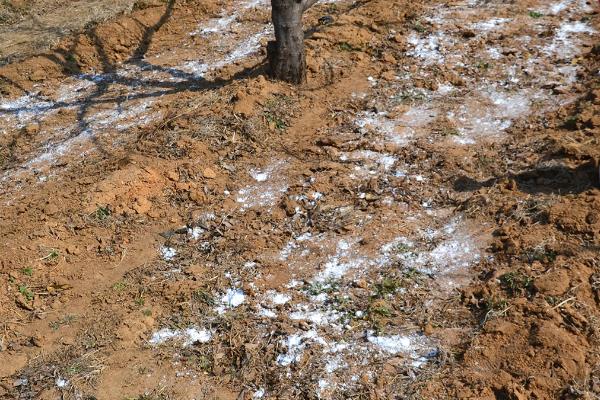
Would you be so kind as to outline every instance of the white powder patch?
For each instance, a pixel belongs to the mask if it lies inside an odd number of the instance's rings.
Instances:
[[[240,210],[241,212],[254,207],[272,207],[288,189],[288,185],[285,179],[283,172],[286,162],[283,160],[278,160],[266,168],[262,171],[249,171],[250,174],[256,173],[255,179],[256,183],[239,190],[236,197],[236,202],[241,203]]]
[[[409,56],[421,59],[426,65],[443,63],[445,59],[442,53],[446,46],[451,44],[448,37],[445,37],[443,33],[439,31],[424,38],[413,32],[409,35],[407,42],[412,48],[405,53]]]
[[[245,296],[242,290],[238,289],[228,289],[224,296],[221,298],[221,302],[228,307],[236,307],[242,304],[245,300]]]
[[[192,239],[196,240],[200,238],[205,231],[203,228],[199,227],[194,227],[190,229],[188,229],[188,233]]]
[[[528,91],[521,90],[513,93],[509,92],[503,92],[490,88],[486,94],[490,99],[495,107],[494,113],[499,117],[504,118],[509,118],[514,119],[523,115],[529,112],[530,99],[531,95]]]
[[[453,137],[454,141],[461,144],[475,144],[478,137],[494,137],[511,126],[513,120],[527,114],[532,100],[538,95],[525,89],[514,92],[501,91],[494,88],[487,88],[482,90],[475,96],[466,98],[456,111],[448,112],[447,117],[453,123],[460,135]]]
[[[255,391],[253,395],[253,399],[260,399],[264,397],[265,393],[265,389],[263,388],[259,388],[259,389]]]
[[[378,347],[387,352],[392,354],[413,352],[413,341],[410,337],[406,336],[397,336],[382,337],[369,335],[367,338],[369,342],[373,343]]]
[[[266,186],[260,187],[254,186],[239,190],[236,199],[237,203],[242,203],[241,207],[241,211],[254,207],[271,207],[281,198],[282,194],[286,192],[288,188],[287,183],[279,182],[278,184],[271,186]]]
[[[591,35],[597,32],[587,23],[579,21],[574,22],[563,22],[559,28],[551,43],[543,47],[544,52],[549,55],[553,55],[566,59],[571,58],[581,53],[581,47],[580,49],[581,39],[579,38],[582,34]]]
[[[354,168],[354,173],[350,176],[353,177],[363,178],[366,176],[378,174],[381,170],[386,171],[393,167],[397,160],[395,156],[385,153],[381,153],[369,150],[355,150],[348,153],[340,153],[340,161],[350,162],[358,164]]]
[[[465,268],[477,262],[480,257],[477,249],[473,248],[471,243],[466,240],[461,240],[467,238],[460,238],[447,240],[438,245],[428,254],[423,254],[423,256],[416,261],[424,266],[430,265],[430,269],[423,269],[431,273],[442,271],[446,272],[453,269],[460,268]]]
[[[486,21],[475,23],[471,25],[473,29],[485,32],[491,31],[501,27],[505,24],[511,20],[507,18],[493,18]]]
[[[328,297],[327,293],[321,293],[319,294],[311,297],[311,299],[313,302],[322,303],[328,300],[329,296]]]
[[[455,89],[455,87],[453,85],[449,84],[441,84],[438,86],[437,93],[439,95],[445,95],[450,93],[454,91]]]
[[[347,153],[342,153],[339,160],[353,162],[360,162],[364,164],[364,168],[355,168],[355,171],[360,172],[363,174],[371,174],[378,170],[388,170],[396,163],[397,159],[396,157],[390,154],[383,153],[367,150],[357,150]]]
[[[191,36],[200,35],[209,35],[207,34],[222,32],[228,28],[237,18],[238,14],[235,14],[218,18],[214,18],[210,20],[204,24],[195,31],[190,33]]]
[[[276,362],[281,366],[287,366],[293,363],[295,363],[301,360],[303,352],[307,345],[311,341],[322,344],[327,344],[318,334],[316,330],[311,330],[302,334],[294,334],[289,336],[282,342],[287,349],[286,353],[278,355]]]
[[[497,48],[491,47],[492,48],[488,48],[487,51],[488,54],[491,59],[498,60],[502,58],[503,56],[499,50]]]
[[[309,232],[306,232],[291,240],[284,247],[279,254],[279,259],[283,261],[283,260],[287,260],[290,255],[293,251],[299,247],[301,243],[313,239],[313,235]]]
[[[179,336],[182,332],[172,330],[167,328],[163,328],[153,334],[149,341],[149,343],[154,345],[161,344],[167,341]]]
[[[270,171],[262,171],[254,169],[251,169],[249,173],[252,178],[258,182],[266,182],[270,175]]]
[[[220,299],[221,305],[216,308],[216,310],[219,314],[223,314],[229,309],[237,307],[245,302],[245,296],[244,292],[240,289],[234,288],[229,288],[225,293]]]
[[[320,399],[323,394],[324,394],[324,392],[331,387],[331,383],[328,380],[324,379],[319,379],[318,382],[318,390],[317,392],[319,396]]]
[[[353,242],[343,239],[338,241],[336,253],[327,260],[324,265],[323,270],[319,273],[315,279],[317,281],[325,281],[331,279],[338,279],[345,275],[349,270],[357,268],[362,265],[365,260],[357,255],[352,249],[352,247],[358,239],[352,238]]]
[[[87,130],[71,138],[65,140],[57,144],[51,145],[44,151],[24,164],[25,168],[32,169],[40,168],[44,163],[52,162],[76,148],[82,149],[87,142],[92,136],[91,131]],[[79,153],[82,155],[86,153],[83,149]]]
[[[41,121],[61,110],[73,110],[84,105],[85,96],[91,94],[98,84],[113,84],[116,88],[119,79],[131,79],[154,78],[158,72],[127,63],[117,73],[93,74],[82,74],[69,79],[68,83],[59,88],[56,101],[36,94],[28,94],[14,100],[5,100],[0,97],[0,117],[15,128],[19,129],[34,121]],[[147,87],[140,85],[135,87],[129,88],[131,92],[123,102],[118,104],[103,103],[109,107],[105,109],[90,109],[83,117],[83,121],[73,128],[82,130],[61,141],[55,139],[53,144],[41,154],[33,157],[25,167],[35,168],[44,163],[52,162],[70,152],[76,151],[75,146],[84,144],[104,130],[116,129],[120,131],[136,126],[146,125],[160,116],[161,112],[150,112],[149,107],[157,101],[152,97],[138,103],[128,99],[138,94],[143,96],[149,92]],[[183,77],[176,75],[182,72],[190,74],[197,78],[202,78],[210,71],[216,70],[236,62],[257,51],[260,47],[260,40],[269,34],[270,29],[268,27],[257,33],[249,36],[232,49],[223,57],[212,63],[205,63],[197,61],[188,61],[174,68],[166,68],[173,73],[168,79],[175,81],[183,81]],[[250,8],[259,3],[253,0],[245,5]]]
[[[112,127],[120,131],[127,129],[133,126],[141,126],[147,124],[156,118],[158,114],[153,114],[148,111],[153,101],[144,101],[137,104],[130,104],[125,105],[115,104],[109,109],[101,110],[91,113],[90,117],[86,117],[86,122],[87,127],[93,135],[102,129],[108,129]]]
[[[198,61],[188,61],[182,64],[175,68],[170,69],[175,72],[178,70],[191,74],[197,78],[203,78],[205,75],[211,68],[209,64]]]
[[[209,331],[203,330],[199,330],[195,328],[187,328],[184,332],[186,339],[185,345],[196,343],[205,343],[211,340],[212,335]]]
[[[79,79],[72,84],[65,84],[58,89],[57,93],[56,102],[59,103],[71,103],[75,101],[75,100],[79,100],[91,93],[91,89],[95,87],[95,83],[93,79],[87,79],[87,75],[79,75],[74,79]]]
[[[225,66],[230,65],[258,51],[261,47],[260,40],[269,35],[272,28],[270,26],[249,37],[228,53],[226,57],[211,65],[211,70],[217,70]]]
[[[167,261],[171,261],[176,255],[177,253],[175,249],[171,247],[161,246],[159,250],[160,253],[163,259]]]
[[[556,15],[563,11],[569,7],[573,1],[574,0],[563,0],[563,1],[553,4],[548,8],[548,12],[553,15]]]
[[[325,372],[329,374],[330,374],[342,368],[344,368],[348,366],[348,365],[343,359],[341,356],[335,356],[329,359],[328,359],[326,364],[325,365]]]
[[[397,124],[394,120],[389,118],[385,112],[381,112],[377,113],[373,112],[365,112],[360,114],[355,121],[355,123],[359,128],[372,129],[385,136],[391,139],[396,143],[400,145],[407,144],[410,137],[410,132],[401,132],[398,128]]]
[[[564,80],[564,82],[569,84],[573,83],[577,81],[577,74],[580,68],[576,66],[572,65],[567,65],[559,67],[558,66],[557,70]]]
[[[292,239],[286,245],[280,252],[280,257],[279,255],[280,260],[284,261],[285,260],[289,257],[293,250],[299,246],[296,242],[296,240]]]
[[[62,135],[70,132],[70,137],[49,143],[43,151],[22,165],[29,169],[39,168],[46,164],[54,162],[68,153],[77,152],[81,157],[87,153],[83,146],[101,131],[114,129],[121,131],[134,126],[146,125],[160,116],[160,112],[153,113],[148,110],[151,102],[147,101],[133,105],[123,106],[115,105],[110,109],[96,111],[92,110],[83,118],[82,125],[73,124],[56,130]],[[69,105],[43,110],[38,110],[39,104],[33,104],[25,110],[17,112],[18,121],[16,127],[24,126],[31,119],[29,113],[36,113],[36,120],[41,120],[62,109],[72,109],[76,107]]]
[[[164,328],[154,333],[148,342],[152,345],[159,345],[171,340],[182,340],[184,347],[197,343],[208,343],[213,335],[208,330],[201,330],[194,327],[190,327],[183,330],[173,330],[168,328]]]
[[[320,310],[303,310],[301,311],[295,311],[289,314],[289,318],[293,320],[302,320],[307,321],[315,325],[329,325],[336,322],[340,319],[341,315],[338,311],[334,310],[328,310],[324,311]],[[307,309],[311,306],[305,305],[300,305],[299,308]]]
[[[273,291],[269,291],[268,293],[267,291],[267,296],[270,302],[274,305],[281,305],[285,304],[291,300],[291,296],[287,294],[277,292]]]
[[[58,388],[62,389],[67,387],[69,385],[69,381],[64,379],[65,378],[57,377],[55,380],[55,384]]]
[[[260,309],[259,307],[258,314],[261,316],[268,318],[276,318],[277,316],[277,315],[274,311],[267,309],[261,307]]]
[[[399,238],[390,245],[384,246],[383,251],[384,255],[389,255],[394,247],[396,247],[400,244],[404,250],[397,257],[403,261],[405,266],[409,267],[430,275],[441,277],[455,272],[460,269],[465,269],[479,262],[480,258],[480,250],[472,236],[468,232],[467,228],[459,225],[460,220],[453,220],[439,231],[432,230],[424,232],[424,237],[429,241],[437,241],[437,243],[429,249],[419,249],[415,243],[405,238]]]
[[[437,355],[438,351],[437,349],[432,347],[428,340],[424,337],[414,334],[408,335],[376,336],[371,332],[367,332],[367,340],[381,350],[387,353],[395,355],[402,354],[406,357],[412,359],[412,365],[415,367],[419,367],[429,359]]]
[[[194,31],[189,34],[193,36],[198,35],[205,36],[216,33],[221,33],[228,29],[238,18],[242,13],[243,11],[265,4],[264,0],[252,0],[238,3],[235,10],[231,11],[227,11],[227,14],[220,17],[211,19],[207,22],[202,24]]]
[[[41,98],[39,95],[29,94],[13,100],[8,100],[0,101],[0,115],[8,122],[14,123],[16,128],[23,128],[26,124],[35,120],[39,120],[43,117],[56,112],[58,109],[55,102]],[[12,116],[16,121],[10,118]]]
[[[287,353],[278,355],[277,359],[277,363],[282,366],[286,366],[291,364],[300,360],[303,351],[306,346],[303,342],[303,337],[299,335],[290,335],[284,343],[287,348]],[[315,330],[310,332],[316,335]]]

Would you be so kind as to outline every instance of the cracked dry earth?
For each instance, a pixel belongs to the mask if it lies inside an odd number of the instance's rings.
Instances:
[[[0,68],[0,203],[1,211],[0,396],[9,399],[165,399],[354,398],[591,399],[600,397],[598,244],[600,240],[598,177],[599,136],[598,27],[597,4],[580,0],[511,4],[495,2],[322,1],[306,15],[309,82],[299,89],[267,79],[263,62],[271,30],[268,5],[259,0],[239,2],[175,3],[144,8],[63,39],[52,51]]]

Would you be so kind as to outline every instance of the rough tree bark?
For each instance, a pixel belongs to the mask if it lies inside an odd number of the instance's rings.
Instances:
[[[297,84],[306,82],[306,64],[304,44],[304,34],[302,24],[302,16],[305,11],[319,0],[271,0],[272,8],[272,20],[275,30],[275,40],[268,43],[267,50],[271,74],[274,78]]]

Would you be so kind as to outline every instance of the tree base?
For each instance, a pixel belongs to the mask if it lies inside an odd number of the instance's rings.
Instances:
[[[304,52],[303,50],[294,54],[288,49],[282,49],[276,41],[269,41],[267,47],[267,54],[270,70],[270,74],[273,78],[295,84],[301,84],[306,82],[306,62]]]
[[[300,84],[306,82],[306,63],[304,45],[304,33],[302,27],[302,17],[305,5],[300,0],[272,0],[272,18],[275,31],[275,41],[268,42],[267,53],[270,66],[270,73],[273,78],[296,84]]]

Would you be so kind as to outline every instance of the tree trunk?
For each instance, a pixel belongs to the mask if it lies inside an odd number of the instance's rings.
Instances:
[[[306,82],[306,64],[304,44],[304,36],[302,24],[302,16],[307,6],[306,1],[296,0],[272,0],[272,20],[275,32],[275,40],[268,43],[267,50],[271,74],[274,78],[296,84],[300,84]]]

